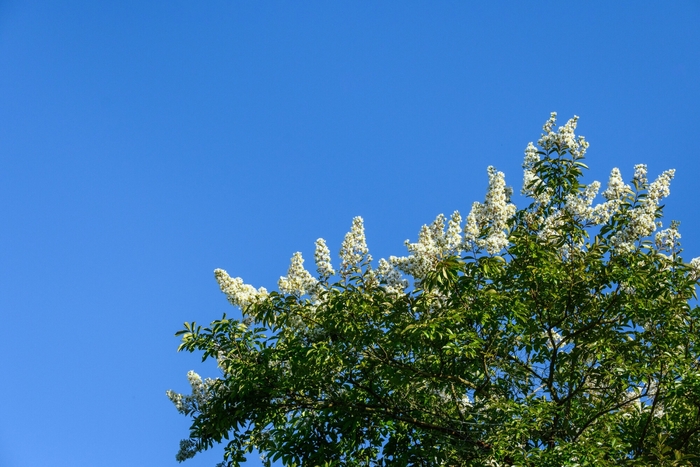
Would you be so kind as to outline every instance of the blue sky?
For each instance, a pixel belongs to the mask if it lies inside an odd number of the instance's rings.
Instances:
[[[472,202],[484,198],[489,164],[505,172],[507,182],[520,190],[522,153],[528,142],[537,140],[550,111],[558,111],[562,123],[574,114],[580,115],[579,130],[590,141],[588,179],[606,182],[610,169],[618,166],[627,180],[635,163],[648,163],[651,178],[667,168],[677,168],[665,219],[680,219],[686,257],[700,256],[700,223],[696,204],[700,155],[696,139],[700,122],[700,5],[696,2],[489,2],[362,2],[127,1],[115,2],[0,0],[0,361],[4,382],[0,387],[0,466],[175,466],[174,454],[189,425],[165,397],[165,389],[187,390],[187,370],[214,377],[217,369],[192,355],[178,354],[175,333],[185,321],[207,322],[234,311],[219,292],[212,272],[217,266],[256,285],[274,288],[296,250],[312,261],[315,238],[326,237],[334,257],[354,215],[364,216],[369,246],[375,258],[406,252],[402,244],[439,213],[468,212]],[[183,464],[212,467],[220,458],[220,448]]]

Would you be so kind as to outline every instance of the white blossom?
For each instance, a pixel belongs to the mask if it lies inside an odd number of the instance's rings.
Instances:
[[[613,168],[610,175],[607,188],[601,195],[608,200],[617,200],[622,198],[626,193],[631,191],[630,187],[624,183],[620,172],[618,168]]]
[[[446,251],[457,253],[461,251],[462,242],[461,229],[461,224],[462,220],[459,211],[454,211],[448,223],[447,232],[445,236],[445,245]]]
[[[185,412],[184,401],[183,402],[184,397],[183,395],[175,392],[171,390],[167,390],[166,395],[175,405],[178,412],[183,413]]]
[[[700,257],[694,257],[688,264],[690,268],[690,273],[693,280],[697,280],[700,276]]]
[[[566,123],[563,127],[559,127],[557,132],[554,132],[554,127],[556,123],[556,112],[552,112],[549,119],[543,127],[544,132],[538,142],[541,147],[548,151],[556,147],[563,151],[568,150],[573,157],[580,158],[584,156],[589,144],[583,136],[575,137],[575,131],[578,119],[576,115]]]
[[[330,251],[327,246],[323,238],[318,238],[315,243],[315,261],[319,277],[325,280],[329,277],[334,275],[335,273],[331,263]]]
[[[603,196],[609,200],[592,207],[592,203],[595,198],[600,187],[600,183],[596,181],[585,187],[585,189],[577,195],[571,194],[567,195],[565,208],[568,213],[581,221],[595,225],[606,223],[614,214],[618,212],[622,203],[622,198],[627,192],[628,186],[621,182],[622,180],[617,169],[613,169],[608,185],[608,189],[603,192]]]
[[[590,221],[595,225],[607,223],[613,215],[618,212],[620,208],[621,202],[620,200],[611,200],[597,205],[591,210]]]
[[[590,203],[585,207],[579,204],[579,208],[585,209],[585,216],[580,216],[595,225],[603,224],[609,221],[612,216],[618,212],[625,196],[632,192],[630,186],[624,183],[618,168],[613,168],[611,172],[606,190],[601,194],[608,201],[591,207]],[[600,183],[594,182],[598,188]]]
[[[433,250],[434,254],[438,255],[445,243],[444,234],[443,234],[445,227],[445,218],[444,214],[439,214],[433,222],[429,226],[424,224],[419,235],[419,243],[425,244],[427,248]]]
[[[553,133],[553,130],[556,124],[556,122],[557,112],[551,112],[550,114],[550,118],[547,120],[543,126],[543,131],[547,134]]]
[[[566,198],[565,208],[572,217],[585,221],[589,221],[592,219],[594,210],[591,206],[593,201],[597,194],[600,187],[600,182],[594,181],[577,194],[569,194]]]
[[[382,258],[379,262],[377,270],[377,274],[378,278],[388,292],[393,293],[402,293],[407,286],[408,288],[408,281],[402,277],[400,271],[386,259]]]
[[[559,228],[564,222],[564,218],[562,212],[559,210],[555,209],[548,217],[544,218],[538,236],[542,240],[553,241],[561,235]]]
[[[647,168],[646,164],[638,164],[634,166],[634,179],[643,187],[647,182]]]
[[[656,221],[656,211],[661,200],[670,194],[670,183],[675,173],[673,168],[662,173],[655,181],[648,185],[646,197],[642,198],[638,205],[628,211],[628,223],[621,230],[610,238],[616,250],[621,253],[626,253],[634,250],[634,243],[640,239],[649,235],[656,230],[657,226]]]
[[[516,212],[516,206],[509,202],[509,191],[505,184],[505,177],[503,173],[498,171],[490,165],[487,170],[489,177],[489,184],[484,203],[474,202],[464,230],[464,242],[467,249],[475,248],[484,249],[490,254],[496,254],[508,245],[508,239],[505,231],[508,226],[508,221]],[[486,238],[479,238],[483,229],[489,228]]]
[[[371,257],[368,250],[365,237],[363,221],[362,217],[358,216],[353,219],[351,230],[346,235],[342,243],[340,251],[341,265],[341,271],[347,273],[352,270],[358,271],[363,260],[371,261]]]
[[[166,395],[174,404],[179,413],[188,414],[199,410],[211,399],[211,389],[216,380],[208,378],[203,381],[201,377],[193,371],[190,371],[186,374],[192,390],[191,395],[185,395],[177,393],[171,390],[166,391]]]
[[[546,344],[548,349],[552,350],[554,347],[558,347],[561,342],[562,342],[563,338],[560,333],[554,330],[551,330],[551,335],[545,332],[543,335],[547,340]]]
[[[538,153],[537,149],[532,142],[529,142],[525,150],[525,157],[523,162],[522,167],[527,170],[533,170],[536,163],[540,161],[540,157]]]
[[[507,222],[515,213],[516,209],[514,204],[508,202],[508,189],[505,183],[505,174],[496,170],[492,165],[487,168],[489,179],[489,184],[482,213],[492,222],[494,229],[499,230],[507,228]]]
[[[670,192],[670,182],[674,177],[675,173],[675,169],[670,169],[663,172],[654,182],[649,185],[648,192],[648,197],[653,198],[656,203],[661,199],[669,196]]]
[[[493,255],[498,253],[508,245],[508,238],[505,232],[499,230],[489,235],[486,239],[480,242],[480,246],[486,250],[488,254],[492,254]]]
[[[661,251],[673,252],[678,244],[678,240],[682,237],[681,236],[677,229],[677,224],[673,223],[670,227],[659,232],[655,235],[655,242],[658,250]]]
[[[225,270],[221,269],[215,269],[214,274],[222,292],[226,295],[229,302],[233,305],[244,309],[252,304],[261,302],[267,297],[268,293],[264,286],[256,290],[252,285],[243,283],[241,277],[231,278]]]
[[[662,418],[665,414],[665,412],[662,401],[659,401],[655,407],[652,415],[656,418]]]
[[[314,291],[317,285],[317,281],[303,266],[304,261],[300,252],[296,252],[292,257],[290,266],[286,277],[282,276],[278,282],[279,291],[286,294],[293,294],[301,296]]]
[[[462,410],[467,409],[473,407],[473,403],[469,396],[466,394],[462,396],[460,400],[458,400],[458,404]]]
[[[417,243],[412,243],[408,240],[405,241],[405,245],[411,254],[407,257],[399,257],[391,256],[390,261],[396,268],[416,278],[421,279],[427,274],[440,259],[440,249],[433,234],[435,230],[424,224],[420,231]],[[436,224],[442,224],[444,228],[444,217],[441,213],[433,224],[433,228],[437,228]]]
[[[534,199],[542,206],[545,206],[549,204],[553,191],[550,187],[546,187],[541,193],[535,196],[534,195]]]
[[[541,182],[535,171],[534,165],[541,160],[536,147],[535,147],[531,141],[526,148],[524,160],[522,166],[524,170],[523,181],[523,187],[522,185],[521,193],[526,196],[533,196],[534,190]]]
[[[419,279],[424,278],[427,273],[434,268],[439,261],[449,256],[457,255],[462,252],[463,245],[461,233],[461,214],[456,210],[452,215],[445,230],[445,216],[441,214],[429,225],[424,225],[419,233],[418,242],[412,244],[408,239],[404,243],[411,254],[406,257],[390,256],[390,261],[393,266],[407,274]]]
[[[635,295],[636,293],[636,288],[626,283],[621,283],[620,286],[620,290],[626,294],[629,295]]]
[[[477,216],[480,211],[480,203],[474,202],[471,210],[468,216],[464,229],[464,241],[465,245],[469,246],[476,245],[477,240],[481,232]]]

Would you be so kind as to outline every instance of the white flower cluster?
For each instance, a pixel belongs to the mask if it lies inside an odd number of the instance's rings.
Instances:
[[[475,248],[484,249],[490,254],[496,254],[508,245],[508,240],[506,232],[508,220],[516,213],[516,206],[509,202],[510,190],[506,187],[504,174],[491,166],[488,166],[489,184],[484,204],[474,201],[464,229],[464,242],[467,249]],[[484,238],[479,238],[484,228],[488,228],[488,235]]]
[[[409,284],[407,280],[402,277],[400,271],[392,264],[383,258],[379,260],[379,264],[377,270],[377,279],[384,284],[384,288],[390,293],[398,294],[402,293]]]
[[[541,179],[536,175],[535,164],[540,161],[540,157],[536,148],[531,141],[526,148],[524,160],[522,166],[524,170],[523,181],[521,192],[524,196],[534,197],[540,204],[548,204],[550,193],[547,191],[537,197],[535,197],[535,190],[541,183]]]
[[[538,236],[541,240],[552,241],[556,240],[560,235],[559,227],[564,223],[564,216],[560,210],[554,210],[551,215],[550,215],[545,218],[540,218],[541,223],[542,222]]]
[[[698,280],[700,277],[700,257],[696,257],[691,260],[688,264],[690,268],[690,273],[693,280]]]
[[[608,200],[605,202],[592,207],[592,203],[596,196],[600,187],[600,183],[596,181],[585,187],[583,191],[576,196],[571,194],[567,196],[565,208],[571,216],[583,222],[595,225],[606,223],[619,210],[623,200],[626,195],[631,192],[631,188],[623,182],[618,168],[614,168],[611,172],[609,179],[607,188],[601,195]]]
[[[390,263],[403,272],[416,278],[421,279],[442,259],[448,256],[461,254],[463,247],[461,232],[461,214],[455,210],[448,223],[447,229],[445,232],[445,216],[441,213],[430,226],[424,225],[421,229],[417,243],[411,243],[408,239],[405,244],[411,254],[406,257],[390,257]]]
[[[655,213],[660,201],[670,193],[669,186],[675,170],[669,170],[660,175],[657,180],[647,186],[647,172],[646,165],[638,163],[635,167],[634,180],[638,183],[640,188],[648,190],[646,196],[642,198],[638,205],[628,211],[628,223],[610,239],[618,252],[632,251],[635,242],[656,230]],[[568,214],[582,222],[592,225],[599,225],[608,222],[613,215],[619,212],[625,200],[630,200],[634,192],[630,186],[624,182],[618,168],[613,168],[610,175],[607,188],[602,194],[606,202],[593,206],[592,204],[600,187],[600,182],[593,182],[576,195],[572,194],[567,196],[564,209]],[[558,237],[560,228],[565,221],[563,212],[555,209],[547,218],[540,218],[541,225],[539,238],[553,240]],[[656,235],[657,245],[661,250],[668,249],[672,243],[680,237],[676,229],[668,229]]]
[[[659,232],[655,236],[655,243],[659,251],[666,251],[672,254],[678,245],[678,241],[681,237],[681,236],[677,229],[678,225],[677,223],[673,223],[670,227]]]
[[[600,188],[600,182],[594,181],[577,194],[570,194],[566,196],[565,209],[572,217],[584,220],[588,220],[593,217],[594,209],[592,203],[596,196]]]
[[[618,168],[613,168],[610,175],[607,188],[601,195],[608,200],[617,200],[623,198],[625,194],[631,192],[631,188],[625,184],[623,180],[620,172]],[[635,170],[636,168],[639,166],[635,166]]]
[[[575,131],[578,119],[576,115],[566,123],[563,127],[559,127],[557,132],[554,132],[557,113],[552,112],[548,121],[544,124],[543,128],[544,132],[538,142],[539,145],[547,151],[555,147],[561,150],[568,150],[573,157],[580,158],[584,156],[589,144],[583,136],[575,137]]]
[[[324,280],[335,274],[335,271],[331,264],[330,250],[328,248],[323,238],[318,238],[315,243],[315,261],[319,277]]]
[[[647,183],[647,168],[646,164],[638,164],[634,166],[634,175],[633,179],[637,181],[641,187]]]
[[[442,237],[438,236],[439,245],[441,246],[443,250],[442,255],[455,255],[459,253],[463,250],[463,243],[461,222],[462,222],[461,216],[458,211],[454,211],[449,221],[446,234]]]
[[[166,395],[174,404],[179,412],[187,415],[195,411],[200,410],[202,406],[206,404],[211,397],[211,393],[210,389],[216,380],[208,378],[203,381],[199,375],[193,371],[188,371],[187,376],[193,392],[189,395],[185,395],[177,393],[171,390],[166,391]]]
[[[351,230],[346,235],[342,243],[340,251],[341,265],[341,272],[348,273],[351,271],[359,271],[363,260],[371,261],[371,257],[366,242],[362,217],[358,216],[353,219]]]
[[[620,283],[620,290],[624,293],[628,295],[635,295],[636,293],[636,288],[632,286],[625,282],[621,282],[623,283]]]
[[[628,252],[634,250],[634,243],[641,238],[651,235],[656,229],[656,212],[661,200],[670,194],[670,183],[676,171],[673,168],[662,173],[655,181],[648,185],[643,185],[647,190],[646,196],[640,201],[638,205],[628,211],[628,223],[615,235],[611,239],[614,246],[619,252]],[[645,177],[646,173],[645,166],[642,171],[639,165],[636,168],[636,176]]]
[[[618,168],[613,168],[609,177],[607,188],[602,194],[607,201],[596,206],[592,209],[589,220],[594,224],[602,224],[608,222],[613,215],[618,212],[625,197],[632,192],[630,186],[624,183]]]
[[[566,197],[564,209],[568,214],[582,222],[597,225],[607,222],[613,214],[619,210],[622,201],[623,195],[630,191],[628,186],[623,183],[618,169],[613,169],[608,184],[608,189],[602,194],[608,201],[604,203],[594,206],[592,204],[600,188],[600,183],[596,181],[587,186],[577,194],[571,194]],[[555,133],[556,112],[553,112],[543,127],[544,132],[538,143],[543,148],[548,151],[555,148],[561,151],[567,150],[576,158],[582,158],[590,144],[583,137],[574,135],[578,119],[576,115]],[[535,171],[535,164],[541,159],[533,143],[529,143],[526,149],[523,164],[524,173],[522,194],[533,198],[541,205],[547,205],[551,198],[551,190],[546,190],[535,196],[535,189],[542,183]],[[564,221],[562,212],[554,210],[547,219],[540,219],[542,226],[539,234],[541,238],[547,238],[551,239],[557,236],[558,229]]]
[[[288,294],[294,294],[300,296],[311,293],[316,289],[317,281],[303,266],[304,261],[300,252],[296,252],[292,257],[290,266],[286,277],[282,276],[278,282],[278,286],[281,293]]]
[[[233,305],[244,309],[252,304],[261,302],[268,294],[267,290],[263,287],[256,290],[252,285],[245,284],[240,277],[235,278],[231,278],[225,270],[219,269],[215,269],[214,274],[222,292],[226,295],[229,302]]]
[[[547,340],[546,345],[548,349],[552,350],[556,347],[558,348],[563,339],[562,335],[555,330],[551,330],[551,335],[543,331],[543,335]]]

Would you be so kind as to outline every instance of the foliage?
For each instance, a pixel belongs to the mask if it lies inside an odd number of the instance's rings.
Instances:
[[[417,243],[407,243],[410,256],[381,260],[375,268],[365,243],[362,220],[356,217],[340,251],[342,262],[336,274],[323,239],[316,243],[317,278],[304,269],[301,254],[294,254],[288,275],[280,279],[280,292],[256,289],[218,269],[215,276],[232,304],[243,308],[244,322],[224,317],[206,328],[186,322],[179,350],[204,351],[203,359],[216,358],[222,377],[204,381],[191,371],[192,395],[167,393],[182,413],[192,418],[190,437],[181,443],[179,461],[227,440],[223,465],[239,465],[254,448],[266,455],[265,464],[281,459],[284,465],[614,466],[623,465],[700,466],[700,427],[699,308],[694,305],[700,260],[682,261],[677,222],[659,232],[663,198],[668,195],[673,171],[666,171],[653,182],[646,180],[646,165],[637,165],[630,186],[624,183],[617,168],[612,171],[602,204],[593,205],[600,183],[582,184],[586,140],[575,136],[576,118],[556,130],[553,113],[537,145],[529,144],[525,152],[523,193],[532,201],[525,209],[515,210],[503,174],[489,167],[489,188],[484,202],[474,204],[463,228],[459,212],[423,227]]]

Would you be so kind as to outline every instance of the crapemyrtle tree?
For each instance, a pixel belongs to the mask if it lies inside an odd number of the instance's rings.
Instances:
[[[695,305],[700,259],[682,260],[677,221],[662,228],[662,207],[675,171],[669,169],[650,182],[645,164],[636,165],[630,183],[625,183],[618,168],[613,169],[599,203],[595,203],[601,183],[582,183],[587,141],[575,135],[577,116],[558,129],[554,112],[537,144],[525,148],[523,192],[530,204],[517,210],[502,172],[488,167],[489,184],[484,202],[475,202],[464,222],[458,212],[421,227],[416,243],[406,242],[409,255],[373,261],[366,246],[362,218],[356,217],[341,247],[336,271],[324,239],[316,240],[316,274],[306,271],[301,253],[294,253],[287,275],[279,280],[277,292],[257,289],[217,268],[215,278],[231,304],[242,309],[242,321],[225,316],[205,327],[185,322],[180,349],[216,359],[221,376],[204,380],[190,371],[191,394],[166,393],[179,411],[192,419],[189,437],[181,442],[177,460],[184,460],[219,443],[225,443],[223,466],[239,466],[254,449],[263,454],[264,464],[370,466],[401,465],[432,466],[700,466],[700,309]]]

